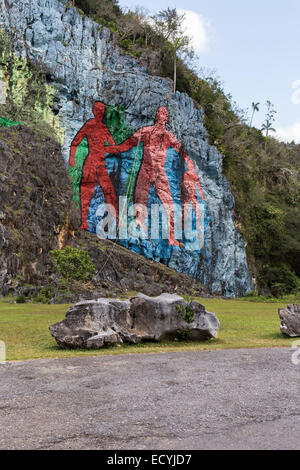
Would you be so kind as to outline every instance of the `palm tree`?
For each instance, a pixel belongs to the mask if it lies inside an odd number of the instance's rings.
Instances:
[[[261,131],[266,131],[266,136],[268,139],[269,133],[270,132],[275,132],[277,131],[273,128],[272,127],[272,122],[267,119],[265,123],[263,123]]]
[[[267,146],[269,138],[269,132],[276,132],[276,131],[272,126],[272,122],[268,119],[266,119],[265,123],[263,123],[261,130],[264,131],[266,131],[265,150],[266,152],[267,150]]]
[[[260,103],[258,101],[257,103],[253,102],[252,103],[252,107],[253,111],[250,123],[250,127],[252,127],[252,124],[255,112],[259,112],[259,107]]]

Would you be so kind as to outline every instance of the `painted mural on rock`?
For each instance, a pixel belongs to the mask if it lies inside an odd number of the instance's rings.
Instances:
[[[47,81],[51,98],[48,102],[45,112],[55,118],[54,133],[62,144],[62,151],[65,162],[69,163],[71,143],[75,148],[74,165],[69,167],[74,190],[74,198],[85,213],[85,228],[92,232],[102,231],[104,204],[110,196],[113,207],[115,197],[118,217],[125,211],[128,215],[128,223],[117,225],[117,236],[121,235],[119,242],[137,252],[196,278],[213,292],[232,297],[246,294],[253,289],[245,251],[245,244],[234,219],[234,200],[230,186],[222,171],[222,156],[216,147],[210,145],[203,121],[203,110],[196,107],[192,99],[182,92],[173,93],[169,80],[151,75],[132,57],[123,55],[111,40],[110,31],[87,17],[82,16],[64,0],[0,0],[0,27],[11,37],[14,53],[24,61],[40,64],[47,72]],[[174,242],[182,243],[184,247],[173,245],[171,238],[162,237],[166,224],[159,215],[159,233],[146,239],[138,228],[136,213],[132,213],[136,197],[145,200],[148,191],[147,209],[152,205],[164,205],[150,172],[146,177],[144,194],[136,194],[141,167],[146,161],[143,141],[137,145],[131,138],[140,130],[155,126],[155,117],[160,107],[165,107],[169,114],[166,128],[182,145],[188,160],[175,148],[170,145],[164,154],[165,162],[160,175],[170,185],[164,196],[170,200],[171,193],[175,221],[174,232]],[[105,109],[101,120],[102,134],[98,137],[103,141],[103,125],[107,128],[114,142],[104,141],[94,151],[104,172],[100,174],[91,167],[92,182],[84,171],[92,160],[89,139],[81,135],[73,142],[77,134],[90,120],[96,119],[92,112],[95,102],[105,103]],[[192,240],[178,237],[178,214],[187,206],[191,209],[193,229],[204,236],[205,242],[201,249],[196,250]],[[128,211],[119,207],[119,199],[127,195]],[[23,89],[23,82],[17,80],[23,69],[17,68],[16,78],[18,89]],[[121,148],[108,151],[106,147],[123,145],[128,139],[126,150]],[[134,236],[130,238],[124,237],[123,230],[126,226]],[[151,218],[148,212],[149,223],[158,219],[158,215]],[[82,187],[89,188],[84,192],[82,205]],[[83,177],[87,183],[82,184]]]
[[[183,146],[167,128],[169,114],[166,106],[160,106],[155,115],[153,125],[142,127],[133,132],[126,124],[124,111],[105,105],[101,102],[95,102],[93,108],[94,117],[86,122],[74,137],[71,145],[69,162],[75,200],[81,208],[82,223],[80,228],[115,240],[134,251],[157,261],[170,259],[173,249],[180,249],[198,252],[205,248],[205,228],[208,222],[208,212],[199,178],[195,171],[194,163],[189,157]],[[105,231],[105,223],[109,220],[112,226]]]

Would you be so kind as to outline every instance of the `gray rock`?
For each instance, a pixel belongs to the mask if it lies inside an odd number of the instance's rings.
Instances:
[[[175,339],[178,335],[179,330],[187,330],[189,339],[196,341],[217,337],[220,324],[214,313],[207,312],[204,306],[196,302],[188,303],[181,297],[175,294],[163,294],[153,299],[143,294],[138,294],[130,299],[123,301],[112,299],[101,298],[97,300],[80,302],[68,310],[64,320],[51,326],[50,331],[60,347],[65,349],[74,348],[99,349],[107,345],[118,344],[125,342],[137,344],[142,341],[161,341]],[[183,318],[186,312],[187,307],[193,311],[194,321],[188,324]]]
[[[282,333],[287,336],[292,337],[300,337],[300,305],[296,304],[294,305],[289,305],[283,309],[278,309],[279,316],[281,321],[281,325],[280,328]]]

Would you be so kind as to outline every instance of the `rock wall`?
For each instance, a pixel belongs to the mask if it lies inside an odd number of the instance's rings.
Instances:
[[[192,209],[192,226],[199,235],[199,223],[204,243],[176,236],[163,239],[164,221],[160,220],[160,231],[156,238],[148,239],[139,230],[119,242],[136,252],[156,261],[160,261],[177,270],[191,275],[215,292],[230,296],[242,295],[252,290],[243,240],[233,223],[234,200],[228,182],[222,174],[222,155],[208,143],[207,134],[202,122],[202,111],[195,108],[192,100],[186,95],[178,92],[173,94],[168,80],[151,76],[130,57],[122,55],[110,42],[110,32],[88,18],[82,16],[64,0],[0,0],[0,26],[8,32],[13,39],[14,49],[18,55],[41,64],[45,68],[47,81],[58,90],[52,112],[59,117],[64,133],[63,153],[66,163],[70,160],[75,199],[82,208],[82,228],[92,231],[98,231],[103,217],[102,204],[106,201],[116,205],[116,217],[121,214],[118,205],[118,196],[127,196],[129,208],[135,203],[144,201],[149,209],[152,204],[167,203],[180,210],[185,204]],[[134,217],[129,215],[129,223],[134,221]]]
[[[59,236],[68,219],[70,229],[78,226],[78,213],[72,199],[72,193],[58,143],[50,138],[39,135],[33,130],[22,126],[15,126],[13,122],[7,121],[7,127],[2,127],[0,118],[0,199],[1,203],[0,214],[0,296],[10,293],[22,293],[18,289],[20,285],[33,286],[50,284],[53,280],[49,277],[50,251],[57,247]]]
[[[16,121],[21,122],[31,128],[40,131],[43,135],[47,135],[63,144],[64,132],[60,126],[59,117],[53,113],[52,108],[56,94],[56,90],[54,86],[46,83],[44,73],[41,66],[29,61],[13,52],[13,46],[12,41],[7,33],[0,27],[0,117],[5,117],[14,122]],[[0,127],[6,126],[5,122],[0,120]]]

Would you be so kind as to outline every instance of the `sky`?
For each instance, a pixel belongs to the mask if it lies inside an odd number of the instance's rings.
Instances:
[[[286,141],[294,140],[300,144],[300,0],[253,0],[249,2],[238,0],[150,0],[119,0],[119,6],[132,8],[139,6],[146,8],[152,14],[168,7],[174,7],[186,13],[186,32],[193,40],[194,48],[198,57],[196,66],[215,70],[223,85],[225,92],[230,93],[241,109],[248,108],[250,116],[252,102],[260,102],[260,112],[255,115],[253,124],[260,129],[265,117],[267,99],[273,103],[277,111],[276,120],[273,127],[277,130],[277,137]]]

